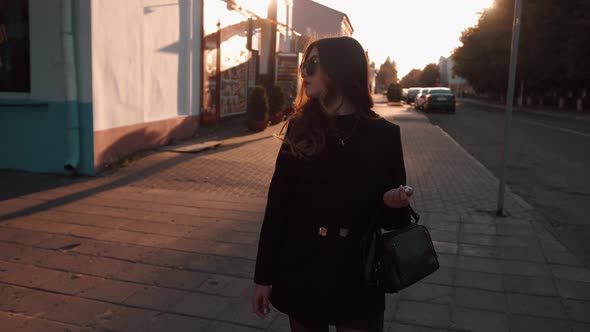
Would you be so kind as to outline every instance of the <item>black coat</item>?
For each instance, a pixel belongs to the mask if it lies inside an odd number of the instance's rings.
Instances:
[[[371,120],[357,120],[355,115],[338,116],[334,125],[344,133],[352,133],[342,146],[338,137],[327,136],[326,149],[320,154],[311,158],[299,159],[287,153],[285,144],[281,147],[276,162],[275,171],[270,185],[265,215],[261,231],[254,279],[257,284],[272,285],[271,302],[279,310],[300,320],[338,322],[344,319],[369,317],[383,311],[385,306],[384,293],[377,289],[368,288],[363,282],[360,238],[368,229],[369,218],[376,216],[385,229],[399,228],[409,222],[409,208],[394,209],[386,206],[382,198],[385,191],[406,183],[406,178],[399,126],[382,118]],[[319,236],[319,227],[327,228],[328,236]],[[346,237],[341,236],[341,229],[348,229]]]

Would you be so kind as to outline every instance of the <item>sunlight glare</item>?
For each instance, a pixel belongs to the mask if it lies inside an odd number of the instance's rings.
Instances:
[[[484,9],[492,6],[495,0],[390,0],[386,1],[376,0],[314,0],[320,3],[346,13],[349,18],[354,29],[353,36],[368,50],[370,59],[375,62],[378,68],[385,60],[389,56],[398,63],[398,77],[402,77],[414,68],[421,69],[428,63],[438,63],[440,56],[448,57],[454,49],[460,45],[459,38],[463,30],[478,23],[479,15]]]

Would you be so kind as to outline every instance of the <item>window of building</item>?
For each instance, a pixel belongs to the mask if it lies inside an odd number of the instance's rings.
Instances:
[[[28,1],[24,0],[0,0],[0,92],[30,92],[30,58],[29,35],[29,14]]]

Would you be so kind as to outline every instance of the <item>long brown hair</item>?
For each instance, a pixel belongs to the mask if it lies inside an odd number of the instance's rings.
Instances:
[[[339,96],[345,98],[356,110],[355,114],[359,120],[366,120],[378,118],[378,115],[371,110],[374,105],[369,84],[368,62],[365,52],[359,42],[350,37],[331,37],[317,40],[308,45],[304,53],[303,61],[307,60],[312,49],[317,48],[319,54],[321,71],[329,78],[327,92],[323,99],[309,98],[305,95],[305,87],[301,84],[295,103],[295,111],[285,126],[290,126],[284,139],[287,144],[291,153],[298,157],[313,156],[324,150],[326,142],[326,131],[331,124],[332,120],[324,108],[326,103],[332,102]]]

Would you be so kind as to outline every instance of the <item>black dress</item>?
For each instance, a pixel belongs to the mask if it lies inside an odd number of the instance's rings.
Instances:
[[[270,185],[265,215],[261,231],[254,279],[257,284],[272,285],[271,302],[277,309],[308,325],[324,323],[345,325],[349,321],[361,322],[383,313],[385,306],[384,293],[378,289],[369,288],[363,283],[360,239],[367,229],[370,216],[377,216],[384,228],[391,229],[400,227],[409,222],[409,212],[407,208],[396,209],[387,207],[382,198],[386,191],[405,183],[406,179],[399,127],[383,118],[364,120],[353,115],[337,116],[334,127],[345,136],[344,146],[337,135],[327,135],[326,149],[317,156],[301,159],[288,155],[285,143],[281,148],[276,161],[275,171]],[[319,227],[327,228],[327,236],[320,236]]]

